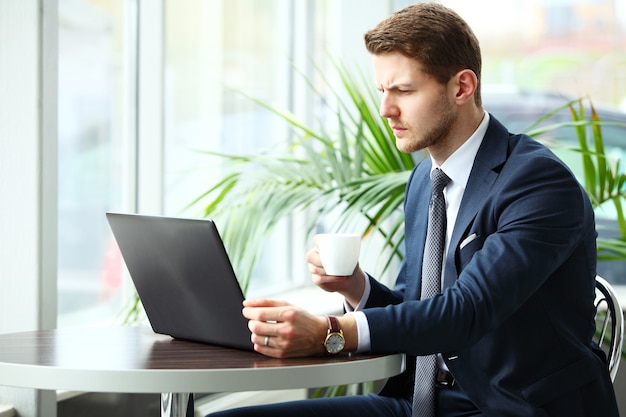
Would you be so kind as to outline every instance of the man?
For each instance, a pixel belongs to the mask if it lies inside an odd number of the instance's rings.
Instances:
[[[380,113],[393,129],[398,149],[407,153],[427,149],[430,156],[416,167],[407,183],[405,199],[405,258],[394,290],[390,290],[358,268],[348,277],[326,276],[315,248],[305,255],[315,283],[325,290],[342,293],[348,313],[331,321],[282,302],[264,299],[245,301],[244,310],[257,352],[276,357],[315,355],[333,349],[325,340],[330,328],[344,332],[336,350],[407,353],[409,370],[389,381],[380,394],[305,401],[227,411],[223,415],[312,416],[507,416],[618,417],[615,396],[605,363],[592,347],[596,254],[594,216],[588,197],[569,170],[550,151],[527,136],[510,134],[499,122],[482,109],[480,90],[481,60],[479,44],[468,25],[454,12],[436,3],[419,3],[398,11],[365,34],[366,47],[373,56],[376,84],[381,93]],[[441,176],[443,191],[433,194],[433,208],[440,205],[444,213],[438,217],[429,213],[432,174]],[[443,247],[437,252],[434,227],[441,227]],[[430,295],[426,286],[434,281],[436,295]]]

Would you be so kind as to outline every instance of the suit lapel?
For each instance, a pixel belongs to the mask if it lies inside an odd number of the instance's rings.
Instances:
[[[409,186],[407,190],[405,202],[405,230],[411,233],[405,233],[405,248],[407,256],[405,256],[406,268],[403,270],[408,274],[415,274],[415,277],[411,276],[403,277],[406,283],[405,299],[411,300],[419,298],[421,283],[421,272],[428,218],[428,208],[431,192],[430,176],[431,162],[429,156],[417,166],[409,181]]]
[[[455,257],[456,249],[468,228],[492,187],[498,176],[499,168],[506,160],[509,134],[506,128],[490,115],[490,122],[474,162],[462,199],[449,245],[444,271],[443,284],[444,289],[451,286],[457,278],[457,273],[455,263]]]

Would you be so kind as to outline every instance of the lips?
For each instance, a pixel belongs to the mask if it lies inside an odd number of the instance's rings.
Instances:
[[[407,129],[400,126],[391,126],[391,128],[396,136],[400,135],[407,130]]]

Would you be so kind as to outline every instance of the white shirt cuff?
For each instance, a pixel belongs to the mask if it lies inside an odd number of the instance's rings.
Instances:
[[[362,311],[355,311],[353,312],[349,312],[346,314],[352,315],[355,319],[357,327],[358,338],[357,341],[357,346],[356,353],[369,352],[371,349],[371,345],[369,327],[366,316]]]
[[[344,307],[347,313],[353,316],[355,319],[357,327],[358,338],[357,343],[357,348],[356,352],[360,353],[370,351],[371,346],[369,326],[366,315],[362,311],[369,297],[371,290],[371,286],[368,275],[364,274],[365,283],[365,287],[363,295],[356,308],[352,308],[347,302],[344,302]]]

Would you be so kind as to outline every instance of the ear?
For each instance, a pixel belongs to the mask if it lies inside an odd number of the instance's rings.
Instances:
[[[470,100],[474,101],[474,94],[476,90],[478,83],[478,79],[476,75],[471,69],[465,69],[458,72],[453,78],[454,82],[455,94],[455,101],[460,105],[464,104]]]

